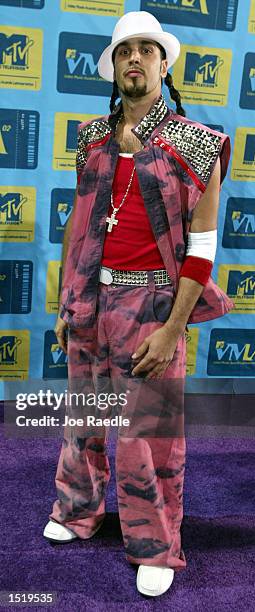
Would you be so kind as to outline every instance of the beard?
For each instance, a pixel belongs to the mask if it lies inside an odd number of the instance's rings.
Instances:
[[[147,92],[147,88],[146,83],[142,84],[138,84],[138,78],[133,77],[133,81],[130,85],[125,85],[122,87],[119,86],[119,90],[127,97],[135,99],[135,98],[139,98],[145,96]]]

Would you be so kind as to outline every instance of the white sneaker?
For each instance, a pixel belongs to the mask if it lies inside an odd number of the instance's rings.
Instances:
[[[46,526],[43,533],[43,536],[52,541],[56,542],[67,543],[79,537],[73,532],[69,529],[63,525],[54,521],[50,520]]]
[[[157,596],[161,595],[166,592],[171,585],[174,577],[174,571],[172,568],[141,565],[140,565],[137,574],[137,588],[140,593],[150,596]]]

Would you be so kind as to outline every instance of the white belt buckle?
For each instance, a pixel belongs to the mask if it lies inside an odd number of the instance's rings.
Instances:
[[[113,277],[111,273],[111,269],[107,268],[102,266],[100,272],[100,282],[101,282],[107,285],[111,284],[113,281]]]

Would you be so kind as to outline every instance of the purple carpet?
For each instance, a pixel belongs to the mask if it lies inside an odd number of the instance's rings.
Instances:
[[[126,562],[117,510],[114,469],[114,439],[110,438],[109,447],[112,475],[107,494],[107,517],[101,529],[91,540],[59,545],[50,544],[42,535],[55,495],[54,479],[61,443],[60,439],[40,438],[30,440],[5,439],[1,430],[0,454],[2,490],[0,512],[1,536],[1,591],[55,593],[55,604],[37,605],[0,605],[0,610],[18,610],[87,611],[124,610],[128,611],[167,610],[182,612],[199,612],[205,609],[209,612],[255,612],[255,556],[254,552],[255,536],[255,451],[253,438],[197,438],[187,435],[187,459],[185,475],[184,504],[184,519],[182,525],[182,543],[187,561],[187,570],[177,572],[170,590],[159,598],[148,598],[139,594],[136,589],[136,568]]]

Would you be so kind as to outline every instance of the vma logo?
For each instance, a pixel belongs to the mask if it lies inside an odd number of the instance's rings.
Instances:
[[[18,351],[18,347],[22,344],[22,340],[15,336],[0,336],[0,365],[16,365],[19,360]]]
[[[55,243],[62,243],[64,233],[66,225],[69,219],[73,209],[73,205],[75,193],[75,189],[65,189],[57,188],[52,190],[51,195],[51,210],[50,223],[49,238],[50,242]]]
[[[76,73],[81,75],[79,76],[91,76],[96,74],[97,70],[97,65],[94,61],[93,55],[90,53],[81,53],[74,49],[66,49],[66,61],[68,66],[69,74],[72,75]]]
[[[42,41],[43,37],[42,30],[36,29],[30,29],[17,27],[1,26],[0,37],[0,86],[3,87],[21,89],[31,89],[38,90],[41,86],[42,45]]]
[[[141,0],[141,10],[149,11],[162,23],[172,23],[176,25],[183,25],[191,27],[225,30],[231,31],[235,28],[238,0],[163,0]]]
[[[220,67],[224,64],[224,60],[216,55],[207,55],[201,56],[196,53],[186,53],[186,60],[184,78],[184,83],[194,83],[213,87],[218,84],[218,79],[219,71]]]
[[[208,359],[207,374],[215,376],[254,376],[255,370],[255,331],[250,329],[213,329],[211,333]]]
[[[233,230],[235,234],[249,235],[251,234],[255,235],[255,215],[250,213],[243,213],[239,210],[240,211],[236,210],[232,212],[232,220]]]
[[[111,85],[99,76],[97,67],[99,58],[103,50],[110,42],[110,37],[89,35],[67,32],[62,32],[59,37],[58,67],[57,86],[59,92],[67,93],[108,96],[111,96]]]
[[[232,163],[231,176],[232,180],[255,180],[255,128],[237,128],[235,138],[234,150]]]
[[[173,74],[175,83],[183,98],[188,103],[195,104],[199,103],[204,104],[209,104],[221,106],[226,105],[227,101],[230,74],[232,58],[232,50],[201,47],[192,47],[189,45],[182,45],[182,53],[174,66]]]
[[[53,379],[58,379],[67,378],[67,356],[62,350],[57,343],[55,334],[52,330],[48,330],[45,332],[44,351],[43,378],[46,379],[50,378]]]
[[[255,245],[255,199],[249,198],[229,198],[227,204],[226,214],[224,228],[222,245],[226,248],[231,248],[254,249]]]

